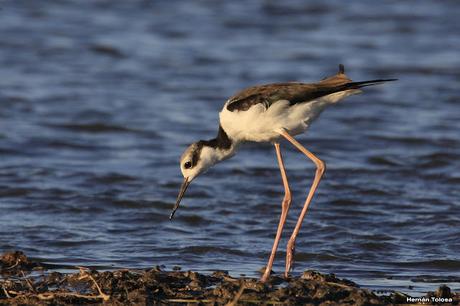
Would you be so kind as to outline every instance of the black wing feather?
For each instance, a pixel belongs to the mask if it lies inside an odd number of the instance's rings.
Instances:
[[[268,108],[274,103],[280,100],[288,100],[291,105],[308,102],[337,92],[354,89],[358,89],[363,87],[375,85],[390,81],[394,81],[398,79],[377,79],[375,80],[357,82],[349,82],[339,85],[330,85],[318,83],[314,84],[292,83],[278,83],[252,87],[247,89],[231,98],[227,106],[227,110],[232,111],[245,111],[254,105],[262,103]]]

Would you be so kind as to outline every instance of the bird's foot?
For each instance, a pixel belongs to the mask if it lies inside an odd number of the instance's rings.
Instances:
[[[264,283],[268,280],[270,276],[273,271],[268,267],[268,266],[264,268],[264,272],[261,278],[260,279],[261,282]]]
[[[264,283],[268,280],[269,276],[269,274],[264,273],[264,275],[260,278],[260,282]]]
[[[289,277],[289,272],[290,272],[292,267],[295,250],[295,241],[293,240],[289,240],[287,247],[286,259],[285,278]]]

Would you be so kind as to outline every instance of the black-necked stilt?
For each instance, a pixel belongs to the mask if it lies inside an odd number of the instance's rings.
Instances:
[[[187,188],[192,180],[200,174],[215,164],[233,156],[241,143],[250,141],[255,142],[270,142],[274,144],[283,182],[285,194],[282,203],[282,210],[278,227],[268,264],[261,280],[266,281],[270,274],[275,255],[291,201],[291,194],[280,149],[279,142],[283,137],[314,162],[317,168],[313,182],[296,225],[287,245],[285,276],[287,277],[292,265],[295,246],[295,241],[312,198],[326,169],[325,163],[295,140],[293,136],[304,132],[326,107],[335,103],[348,96],[360,93],[362,87],[379,84],[397,79],[381,79],[358,82],[353,82],[345,74],[343,65],[339,65],[339,72],[335,75],[324,79],[319,82],[310,84],[295,82],[270,84],[250,87],[241,91],[228,100],[220,113],[220,124],[217,137],[210,140],[201,140],[190,145],[183,154],[180,160],[180,166],[184,179],[176,202],[170,217],[172,219]]]

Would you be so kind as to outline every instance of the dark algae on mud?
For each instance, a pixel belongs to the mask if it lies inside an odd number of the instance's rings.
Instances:
[[[334,274],[323,274],[313,271],[306,271],[300,276],[286,279],[273,275],[266,284],[254,278],[233,278],[225,271],[217,271],[209,275],[188,271],[184,272],[177,268],[173,271],[164,271],[159,267],[148,269],[121,270],[100,272],[80,267],[75,267],[80,272],[67,274],[47,270],[45,265],[31,260],[20,251],[4,253],[0,263],[0,305],[78,305],[92,304],[117,305],[288,305],[387,305],[416,303],[417,299],[395,291],[386,296],[380,296],[369,290],[361,288],[352,281],[337,278]],[[442,286],[435,292],[431,292],[421,298],[427,301],[453,301],[448,304],[458,305],[459,294],[453,292],[446,286]]]

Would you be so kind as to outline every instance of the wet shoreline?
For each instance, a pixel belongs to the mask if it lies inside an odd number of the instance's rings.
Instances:
[[[459,304],[460,293],[451,292],[449,287],[442,285],[437,290],[420,297],[412,297],[396,290],[386,295],[380,295],[370,290],[362,288],[350,280],[337,278],[334,274],[323,274],[309,270],[298,277],[284,278],[274,275],[265,283],[261,283],[258,279],[242,277],[238,278],[231,277],[226,271],[215,271],[210,276],[191,271],[180,271],[180,267],[176,267],[171,271],[163,271],[159,266],[149,269],[128,269],[100,272],[82,267],[75,267],[79,272],[66,274],[48,270],[46,266],[36,261],[30,260],[22,251],[5,252],[0,259],[0,304],[9,305],[63,305],[104,303],[104,305],[124,305],[128,304],[183,305],[189,304],[206,305],[252,305],[256,304],[283,305],[307,304],[312,305],[378,305],[415,304],[421,302]]]

